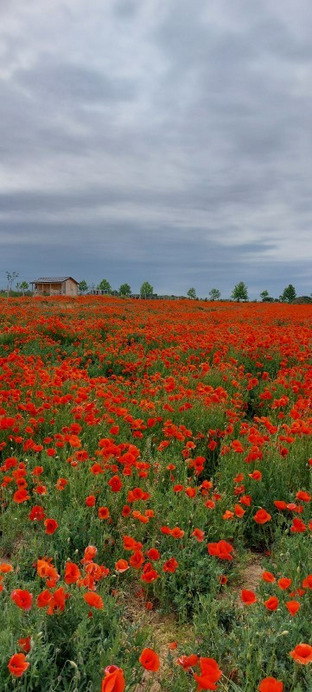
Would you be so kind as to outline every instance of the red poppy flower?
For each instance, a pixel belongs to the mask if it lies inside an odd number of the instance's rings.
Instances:
[[[122,573],[128,570],[129,569],[129,565],[127,560],[123,559],[119,559],[115,564],[115,569],[118,573]]]
[[[196,538],[196,539],[198,542],[202,542],[204,539],[205,534],[203,533],[205,532],[198,528],[195,528],[191,535]]]
[[[192,654],[188,656],[184,655],[180,657],[177,661],[177,663],[187,670],[192,667],[193,667],[197,664],[198,660],[198,656],[194,654]]]
[[[291,585],[292,581],[290,578],[283,577],[278,580],[278,585],[280,589],[284,590],[288,588]]]
[[[119,492],[121,489],[123,485],[123,484],[119,476],[115,475],[108,481],[108,484],[113,492]]]
[[[33,596],[28,590],[16,589],[11,593],[11,598],[18,607],[23,610],[28,611],[30,610],[32,606]]]
[[[273,611],[274,611],[277,609],[279,602],[276,596],[271,596],[264,604],[268,610]]]
[[[160,662],[158,654],[153,650],[149,648],[144,648],[139,658],[139,661],[144,668],[150,671],[157,672],[160,666]]]
[[[213,543],[208,543],[208,550],[209,554],[217,557],[220,559],[231,561],[234,557],[230,554],[233,550],[233,546],[224,540],[220,540],[219,542]]]
[[[140,569],[140,568],[144,562],[144,557],[142,552],[140,551],[135,551],[131,557],[129,561],[129,564],[136,569]]]
[[[183,537],[184,535],[184,531],[179,528],[180,527],[176,527],[171,530],[171,534],[174,538],[178,539]]]
[[[312,589],[312,574],[309,574],[302,582],[302,587],[305,589]]]
[[[146,563],[143,568],[143,572],[141,578],[141,579],[147,583],[151,583],[155,581],[155,580],[159,578],[159,575],[156,570],[153,569],[151,563]]]
[[[13,501],[16,503],[20,504],[25,502],[30,499],[30,497],[26,489],[22,488],[21,488],[14,493],[13,497]]]
[[[248,474],[251,479],[258,481],[262,480],[262,473],[258,470],[254,470],[252,473]]]
[[[257,600],[256,596],[254,592],[250,590],[243,589],[241,592],[241,598],[243,602],[247,605],[249,605],[257,601]]]
[[[86,592],[83,597],[85,601],[88,605],[97,609],[102,609],[104,606],[103,600],[100,595],[97,594],[93,592]]]
[[[58,526],[58,525],[57,521],[51,518],[45,519],[44,524],[44,525],[46,528],[45,534],[51,535],[57,530]]]
[[[293,521],[290,531],[293,533],[302,533],[306,531],[307,529],[307,527],[302,520],[298,518],[294,518]]]
[[[108,666],[105,670],[105,676],[102,681],[101,692],[124,692],[125,688],[125,681],[123,671],[122,669],[115,666]]]
[[[294,600],[291,600],[286,602],[286,606],[290,614],[293,616],[297,613],[300,608],[300,604],[299,602]]]
[[[8,664],[8,668],[11,674],[17,677],[21,677],[25,671],[26,671],[30,664],[26,660],[25,653],[17,653],[12,656]]]
[[[94,495],[90,495],[89,497],[88,495],[85,501],[85,505],[89,507],[91,507],[95,506],[96,502],[96,497]]]
[[[108,519],[110,515],[109,510],[107,507],[100,507],[98,510],[98,516],[100,519],[104,519],[104,520]]]
[[[39,521],[43,521],[44,520],[46,515],[45,514],[43,506],[35,505],[31,510],[29,514],[29,519],[33,521],[35,520]]]
[[[158,550],[154,548],[150,548],[146,553],[146,557],[147,556],[149,560],[156,561],[158,561],[160,558],[160,554]]]
[[[311,662],[312,662],[312,646],[309,645],[304,643],[301,643],[296,646],[292,652],[290,652],[290,656],[298,663],[303,664],[301,665],[306,665]]]
[[[258,688],[260,692],[283,692],[284,687],[282,682],[273,677],[265,677],[261,682]]]
[[[65,568],[64,579],[65,583],[69,584],[76,583],[79,578],[81,577],[81,573],[79,568],[76,564],[71,562],[67,562]]]
[[[222,675],[222,672],[219,667],[217,663],[214,659],[210,658],[200,658],[199,663],[201,671],[201,675],[194,674],[194,678],[197,682],[198,686],[197,690],[216,690],[216,683]]]
[[[311,501],[311,494],[305,491],[298,491],[296,495],[296,498],[300,500],[300,501],[309,502]]]
[[[37,604],[39,608],[43,608],[48,606],[50,603],[53,597],[52,593],[47,589],[46,589],[40,593],[37,597]]]
[[[262,579],[267,582],[270,583],[271,583],[275,582],[275,578],[273,574],[272,573],[268,571],[264,571],[262,575]]]
[[[178,562],[173,558],[174,557],[170,558],[164,563],[163,567],[163,571],[165,572],[174,573],[176,570],[178,566]]]
[[[28,637],[22,638],[21,637],[18,641],[19,645],[24,653],[26,654],[29,653],[29,652],[31,648],[31,638],[29,635]]]
[[[264,524],[270,521],[272,517],[271,516],[265,509],[261,508],[256,513],[253,518],[258,524]]]

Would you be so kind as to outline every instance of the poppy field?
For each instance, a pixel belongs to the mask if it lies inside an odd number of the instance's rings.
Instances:
[[[84,296],[74,299],[64,297],[0,299],[0,476],[1,480],[0,617],[0,690],[27,692],[193,692],[203,690],[231,692],[312,692],[311,591],[312,587],[311,534],[312,412],[311,305],[145,300]]]

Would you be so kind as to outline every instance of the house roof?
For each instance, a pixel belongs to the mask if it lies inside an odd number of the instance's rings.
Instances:
[[[67,277],[40,277],[32,282],[30,283],[36,283],[34,284],[41,283],[49,283],[47,284],[56,283],[62,283],[69,279],[73,280],[77,285],[79,282],[69,276],[65,276]]]

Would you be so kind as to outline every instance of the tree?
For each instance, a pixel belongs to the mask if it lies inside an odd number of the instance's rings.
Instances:
[[[187,296],[191,299],[196,299],[196,291],[194,287],[191,287],[187,292]]]
[[[217,300],[219,300],[221,296],[221,292],[217,289],[216,288],[212,288],[209,292],[209,295],[212,301]]]
[[[111,286],[107,279],[102,279],[102,280],[97,287],[99,291],[100,290],[106,294],[111,294],[112,291]]]
[[[231,295],[232,299],[238,301],[242,300],[247,301],[248,299],[248,292],[246,284],[242,281],[235,285]]]
[[[141,298],[148,298],[152,296],[153,294],[153,288],[149,282],[147,281],[146,281],[141,285],[140,292]]]
[[[289,284],[284,290],[281,296],[280,295],[280,300],[283,302],[291,303],[295,300],[296,296],[296,291],[293,285]]]
[[[274,298],[270,296],[268,291],[267,290],[263,290],[260,294],[260,296],[262,300],[262,302],[274,302]]]
[[[80,293],[84,293],[88,291],[88,285],[86,281],[85,280],[81,280],[78,285],[79,291]]]
[[[14,271],[12,272],[8,272],[7,270],[6,274],[7,280],[7,296],[9,297],[12,287],[14,281],[18,278],[19,274],[19,273]]]
[[[17,285],[22,292],[23,296],[24,296],[26,290],[28,290],[29,286],[29,285],[26,281],[22,281],[19,285],[18,283]]]
[[[125,297],[129,297],[131,294],[131,288],[129,284],[127,283],[125,283],[121,285],[119,289],[119,295]]]

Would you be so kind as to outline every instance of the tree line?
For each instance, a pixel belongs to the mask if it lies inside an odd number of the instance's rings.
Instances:
[[[80,281],[78,286],[80,294],[93,293],[99,292],[105,295],[110,295],[124,297],[129,297],[133,296],[131,286],[126,282],[121,284],[118,290],[112,289],[110,282],[104,277],[96,287],[93,283],[89,286],[85,279]],[[247,302],[249,299],[248,292],[248,288],[244,281],[240,281],[234,287],[231,294],[231,300],[238,302]],[[296,300],[297,294],[294,286],[290,283],[283,291],[277,300],[282,302],[291,303]],[[141,286],[138,295],[145,300],[155,295],[153,286],[148,281],[144,281]],[[9,296],[13,291],[13,284],[19,276],[18,272],[6,272],[7,282],[6,294]],[[24,295],[29,292],[29,284],[25,281],[15,283],[16,291],[20,294]],[[214,301],[221,300],[221,293],[219,289],[215,288],[211,288],[208,294],[209,300]],[[261,302],[275,302],[276,299],[271,296],[267,290],[263,290],[260,294]],[[187,298],[197,300],[196,288],[192,287],[187,290]],[[312,302],[312,298],[307,296],[301,296],[302,302]]]
[[[100,291],[104,294],[111,295],[118,295],[122,297],[129,297],[133,295],[129,283],[123,283],[117,291],[113,290],[107,279],[104,279],[97,285],[95,290]],[[239,302],[249,300],[248,293],[248,288],[244,281],[240,281],[235,285],[231,294],[231,300]],[[292,303],[297,297],[296,291],[293,285],[289,284],[283,291],[278,300],[282,302]],[[152,285],[148,281],[144,281],[140,288],[140,298],[151,298],[154,294],[154,290]],[[211,288],[208,294],[211,301],[216,301],[221,300],[221,293],[219,289],[215,288]],[[266,289],[260,293],[261,302],[274,302],[275,300]],[[88,283],[84,280],[79,283],[79,289],[80,293],[87,293],[89,289]],[[187,297],[194,300],[198,298],[194,287],[190,287],[187,292]],[[305,297],[308,303],[310,298]]]

